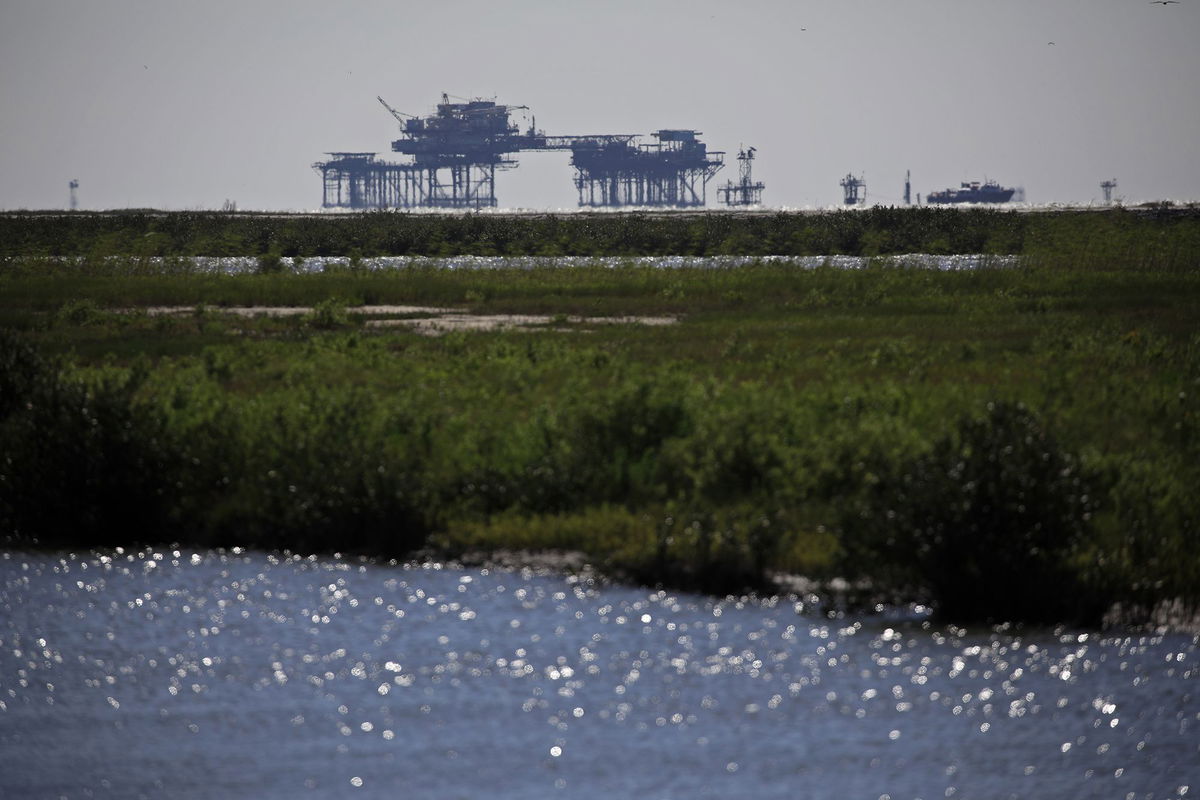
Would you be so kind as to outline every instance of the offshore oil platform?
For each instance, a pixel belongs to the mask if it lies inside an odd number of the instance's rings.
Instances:
[[[739,179],[737,183],[728,180],[725,185],[718,188],[718,197],[728,206],[750,206],[760,204],[765,185],[760,181],[754,182],[751,173],[753,160],[755,156],[756,148],[751,147],[747,149],[740,149],[737,158],[739,162]]]
[[[514,168],[520,151],[570,151],[580,207],[704,207],[708,181],[724,166],[723,151],[708,151],[697,130],[665,128],[652,133],[653,142],[643,144],[637,134],[549,135],[537,129],[534,118],[523,132],[511,119],[511,112],[527,107],[502,105],[481,99],[453,103],[444,92],[434,114],[423,117],[405,114],[376,98],[401,125],[401,136],[390,144],[392,151],[412,157],[403,163],[378,160],[374,152],[329,152],[330,159],[312,165],[322,175],[324,208],[357,209],[411,208],[479,209],[496,206],[495,171]],[[761,182],[746,190],[761,196]],[[745,178],[749,176],[748,167],[750,155],[745,161]]]
[[[852,173],[848,173],[838,184],[843,188],[844,205],[852,206],[865,205],[866,201],[866,185],[864,177],[856,177]]]

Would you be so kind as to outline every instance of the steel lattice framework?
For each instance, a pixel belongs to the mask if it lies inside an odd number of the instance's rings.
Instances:
[[[752,178],[752,163],[755,156],[756,148],[752,147],[745,149],[740,149],[738,154],[739,168],[739,182],[728,181],[718,189],[718,196],[727,206],[748,206],[760,204],[765,185],[761,182],[754,182]]]
[[[485,99],[452,104],[444,93],[435,114],[423,117],[402,114],[378,98],[401,125],[401,137],[391,143],[392,151],[412,157],[405,163],[381,161],[371,152],[330,152],[330,159],[313,165],[323,178],[322,207],[353,209],[392,208],[443,208],[476,209],[496,206],[495,171],[516,167],[515,155],[521,151],[570,150],[580,206],[704,206],[707,182],[723,165],[723,152],[708,152],[697,130],[663,129],[652,134],[656,142],[638,145],[636,134],[548,136],[531,124],[523,133],[510,119],[511,111],[526,107],[500,105]]]
[[[855,177],[852,173],[848,173],[845,178],[842,179],[839,184],[844,189],[844,205],[861,205],[866,203],[866,185],[863,177]]]
[[[650,134],[658,141],[652,144],[636,145],[632,142],[612,142],[602,145],[580,143],[573,147],[571,163],[576,170],[575,182],[579,193],[579,205],[584,207],[643,206],[693,207],[705,205],[707,181],[723,166],[723,152],[709,152],[693,130],[665,129]]]

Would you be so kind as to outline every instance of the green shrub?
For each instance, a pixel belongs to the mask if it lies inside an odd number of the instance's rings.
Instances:
[[[93,299],[86,298],[69,301],[61,306],[55,316],[56,322],[72,325],[83,326],[94,324],[103,318],[103,313]]]
[[[939,615],[963,621],[1097,621],[1103,608],[1092,587],[1084,586],[1072,562],[1088,537],[1097,500],[1077,457],[1062,448],[1033,413],[1020,404],[994,403],[984,419],[963,418],[955,434],[944,437],[927,454],[899,462],[891,473],[882,475],[857,512],[844,521],[847,566],[881,581],[883,589],[915,585],[926,591]]]
[[[43,539],[58,546],[88,546],[160,539],[166,518],[166,503],[172,482],[172,459],[164,441],[161,417],[151,412],[135,409],[130,401],[140,377],[133,373],[89,386],[69,377],[10,334],[0,336],[0,365],[4,365],[0,402],[0,530],[17,541],[29,543]]]
[[[324,330],[332,330],[348,326],[351,322],[347,309],[347,305],[345,301],[338,298],[329,298],[316,304],[310,313],[306,314],[303,319],[306,324],[313,328]]]
[[[299,552],[354,552],[380,557],[401,557],[422,545],[427,532],[428,504],[422,501],[422,453],[407,445],[409,422],[401,417],[380,415],[378,406],[362,393],[322,389],[256,406],[230,405],[191,428],[181,454],[186,467],[179,514],[191,538],[208,545],[238,545]]]
[[[281,254],[273,252],[267,252],[259,255],[257,259],[257,273],[264,275],[281,273],[283,270],[283,264]]]

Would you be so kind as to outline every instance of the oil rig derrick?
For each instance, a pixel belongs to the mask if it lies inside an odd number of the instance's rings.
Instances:
[[[865,180],[861,177],[856,177],[849,173],[839,182],[844,192],[844,205],[856,205],[865,204],[866,200],[866,187]]]
[[[760,204],[764,186],[763,182],[753,182],[751,173],[752,163],[757,148],[751,147],[747,149],[740,149],[737,158],[739,162],[739,179],[736,184],[732,181],[727,181],[725,185],[718,189],[718,197],[728,206],[748,206]]]
[[[510,112],[526,106],[507,106],[480,99],[456,103],[443,94],[434,114],[423,117],[404,114],[377,98],[401,126],[401,136],[390,144],[392,151],[411,157],[402,164],[378,160],[372,152],[331,152],[329,160],[313,164],[323,179],[323,207],[352,209],[429,207],[436,208],[477,209],[496,206],[495,172],[516,166],[515,155],[521,151],[570,150],[581,207],[662,206],[688,207],[705,205],[707,181],[723,166],[723,152],[709,152],[695,130],[665,129],[654,132],[655,143],[639,144],[635,134],[548,136],[532,124],[523,132],[510,119]]]

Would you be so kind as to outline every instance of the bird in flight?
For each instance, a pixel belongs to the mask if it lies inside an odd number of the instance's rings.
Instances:
[[[1179,0],[1151,0],[1151,4],[1159,4],[1163,5],[1174,4],[1179,4]]]

